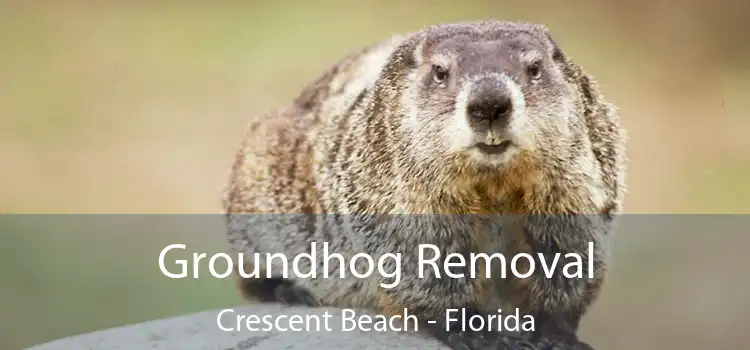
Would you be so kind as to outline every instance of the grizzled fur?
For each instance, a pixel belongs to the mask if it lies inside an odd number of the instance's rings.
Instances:
[[[329,251],[342,254],[347,260],[364,251],[375,258],[387,253],[402,253],[402,281],[391,290],[381,288],[378,283],[391,281],[373,273],[369,279],[337,278],[296,279],[290,270],[285,281],[279,264],[269,267],[279,279],[240,281],[242,291],[249,297],[278,301],[301,296],[307,304],[376,309],[382,313],[397,314],[405,307],[423,319],[442,320],[446,308],[468,308],[482,314],[517,308],[537,316],[537,333],[562,334],[574,340],[580,319],[597,296],[607,267],[609,238],[624,196],[625,138],[613,106],[603,99],[591,77],[574,64],[542,25],[496,21],[441,24],[389,39],[344,58],[307,87],[289,106],[251,121],[246,138],[236,157],[225,199],[229,225],[229,240],[235,253],[283,253],[289,257],[309,251],[311,241],[317,242],[320,257],[323,242],[329,242]],[[546,279],[539,263],[532,278],[454,278],[417,277],[417,245],[427,243],[441,247],[442,256],[452,253],[544,253],[550,262],[554,253],[577,253],[586,258],[587,242],[595,242],[595,279],[567,280],[561,276],[562,258],[555,278]],[[475,80],[491,76],[506,82],[515,107],[502,134],[488,125],[468,120],[466,109]],[[449,345],[503,349],[513,342],[507,336],[452,334],[442,338]],[[496,146],[502,136],[510,146],[500,155],[484,154],[475,147],[478,142]],[[266,263],[246,255],[246,271],[258,265],[265,274]],[[350,214],[344,217],[300,214]],[[270,217],[250,214],[299,214]],[[453,214],[426,216],[397,214]],[[499,221],[487,214],[503,214]]]

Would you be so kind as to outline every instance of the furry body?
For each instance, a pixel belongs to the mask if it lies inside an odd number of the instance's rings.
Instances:
[[[539,343],[546,333],[563,335],[560,341],[573,343],[580,319],[597,296],[606,270],[613,219],[620,212],[624,188],[624,135],[613,106],[604,100],[592,79],[563,53],[542,25],[495,21],[442,24],[385,40],[342,59],[310,85],[287,107],[252,120],[233,167],[225,201],[229,227],[229,240],[235,253],[282,253],[290,257],[309,252],[310,242],[328,242],[329,250],[343,255],[347,264],[355,253],[366,253],[376,259],[386,253],[402,253],[403,279],[394,289],[382,289],[379,284],[391,282],[374,272],[369,279],[333,278],[297,279],[290,272],[288,280],[239,279],[243,294],[265,300],[284,300],[283,294],[303,297],[307,304],[373,309],[386,314],[399,314],[405,307],[422,319],[442,319],[446,308],[466,308],[480,314],[515,308],[537,316],[540,331],[531,336]],[[417,277],[417,245],[426,243],[441,247],[441,255],[479,253],[544,253],[550,262],[554,253],[580,253],[584,258],[588,242],[595,242],[595,279],[566,280],[559,274],[548,280],[539,268],[532,278],[454,278]],[[468,107],[480,104],[479,82],[486,81],[504,87],[511,104],[502,127],[494,116],[485,122],[480,112],[468,116]],[[453,347],[512,349],[513,338],[497,335],[477,335],[450,332],[439,337]],[[528,59],[544,68],[529,78]],[[239,264],[269,268],[264,261],[245,260]],[[269,266],[275,275],[282,276],[281,266]],[[497,155],[483,150],[509,147]],[[232,214],[287,214],[275,216]]]

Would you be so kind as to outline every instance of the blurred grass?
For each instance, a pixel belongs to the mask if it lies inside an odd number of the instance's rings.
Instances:
[[[719,55],[745,40],[738,34],[712,37],[701,31],[701,11],[667,12],[680,9],[675,5],[652,7],[638,19],[614,2],[576,1],[576,5],[541,1],[440,1],[424,2],[366,1],[342,3],[331,0],[203,4],[156,2],[0,2],[0,211],[18,213],[218,213],[221,187],[248,116],[287,102],[298,89],[341,55],[396,32],[411,30],[430,23],[494,17],[547,23],[570,54],[596,76],[608,97],[617,103],[631,138],[628,211],[635,213],[746,213],[750,211],[750,142],[747,137],[750,84],[750,66],[736,56]],[[213,229],[132,228],[124,218],[121,226],[98,228],[78,227],[72,218],[69,227],[57,228],[55,237],[44,227],[0,227],[0,263],[7,268],[0,286],[0,349],[15,349],[52,339],[128,323],[239,303],[228,282],[209,278],[175,282],[160,275],[156,266],[158,251],[169,243],[188,241],[200,251],[222,250],[223,234]],[[722,338],[721,349],[750,342],[748,337],[730,329],[702,329],[712,321],[678,311],[688,288],[700,288],[706,300],[720,299],[727,286],[705,285],[695,272],[716,265],[678,260],[717,243],[704,236],[651,235],[643,233],[621,238],[611,286],[585,323],[584,332],[606,348],[653,348],[663,321],[641,319],[659,301],[663,312],[681,316],[669,331],[691,331],[682,349],[696,348]],[[735,298],[717,306],[740,326],[749,308]],[[641,329],[654,328],[636,338],[625,330],[635,322]],[[741,252],[724,256],[739,267],[746,264]],[[738,12],[748,9],[728,0],[716,6],[736,6]],[[742,246],[746,239],[739,236],[726,244]],[[683,23],[691,23],[691,31],[682,31]],[[724,276],[723,284],[738,278]],[[662,15],[671,21],[653,21]]]
[[[71,215],[5,215],[0,218],[0,229],[10,234],[4,246],[13,248],[3,252],[3,262],[27,262],[9,270],[6,279],[13,282],[4,286],[0,303],[3,307],[1,343],[3,350],[88,330],[116,326],[176,314],[235,304],[240,301],[232,292],[232,281],[210,278],[171,280],[161,274],[158,268],[158,257],[161,249],[175,242],[186,244],[190,252],[173,251],[169,255],[166,267],[171,271],[179,271],[171,259],[191,259],[189,254],[197,250],[211,254],[222,251],[223,245],[213,244],[213,250],[204,237],[208,233],[219,234],[220,216],[205,216],[162,218],[143,215],[105,215],[93,216]],[[205,261],[200,276],[208,276]],[[18,333],[18,329],[29,329],[29,325],[34,330]]]

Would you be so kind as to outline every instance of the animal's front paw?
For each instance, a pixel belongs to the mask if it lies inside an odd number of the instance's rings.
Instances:
[[[316,298],[307,290],[301,287],[296,286],[291,283],[283,283],[276,286],[274,293],[277,301],[291,306],[294,305],[303,305],[313,307],[321,306],[320,305]]]
[[[552,341],[575,344],[579,342],[577,335],[578,322],[578,318],[564,313],[555,313],[541,312],[536,314],[536,318],[537,329],[527,338],[534,342],[543,340],[542,338]]]
[[[545,337],[541,336],[533,342],[534,349],[539,350],[594,350],[591,346],[578,340],[565,340]]]
[[[428,324],[427,327],[430,334],[453,350],[535,350],[537,349],[532,342],[522,338],[498,332],[484,331],[464,331],[457,328],[451,329],[446,329],[445,325]],[[476,312],[468,313],[473,316],[482,315]]]
[[[539,350],[594,350],[591,346],[581,341],[577,336],[578,318],[567,314],[554,314],[543,312],[536,314],[537,329],[533,332],[524,334],[523,337],[534,344],[535,348]]]
[[[442,334],[434,334],[439,340],[453,350],[537,350],[538,348],[531,342],[518,337],[512,336],[498,332],[483,332],[457,331],[455,332],[445,332]]]

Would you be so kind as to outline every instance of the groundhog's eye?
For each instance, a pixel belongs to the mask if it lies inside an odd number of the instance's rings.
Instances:
[[[449,74],[447,69],[439,65],[433,65],[432,69],[433,77],[434,81],[437,83],[442,83],[448,78],[448,74]]]
[[[537,79],[541,78],[542,72],[542,61],[540,60],[533,60],[527,67],[527,73],[529,77],[533,80],[537,80]]]

